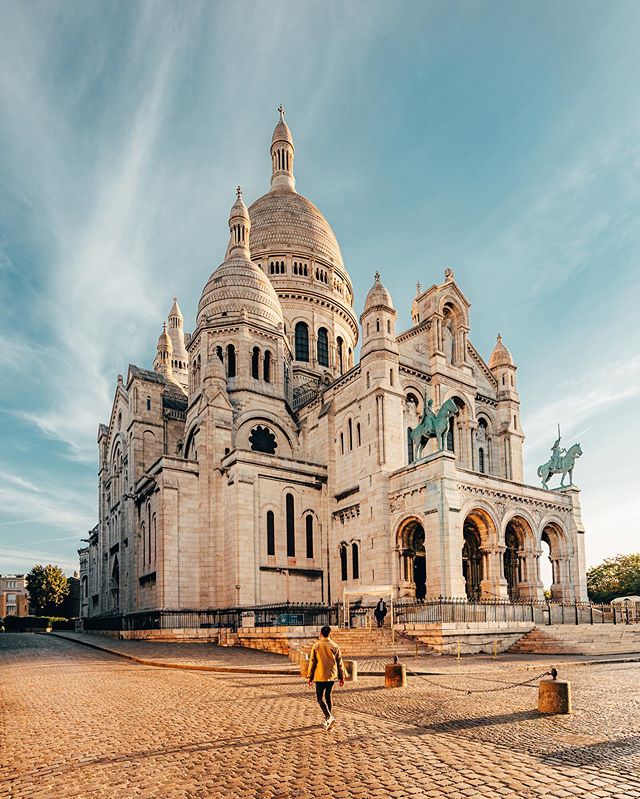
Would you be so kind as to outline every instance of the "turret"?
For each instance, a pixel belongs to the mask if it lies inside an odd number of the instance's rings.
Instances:
[[[183,326],[183,316],[178,303],[177,297],[174,297],[172,306],[169,312],[168,319],[168,332],[171,342],[173,348],[173,352],[171,360],[174,378],[186,391],[188,386],[188,356],[185,344],[185,338]]]
[[[361,319],[363,335],[362,340],[361,361],[369,366],[370,377],[374,379],[388,381],[391,386],[398,386],[397,378],[398,348],[395,329],[397,312],[394,308],[390,294],[381,282],[379,272],[376,272],[373,285],[367,295]]]
[[[498,334],[496,343],[489,360],[489,367],[497,383],[497,431],[500,449],[499,456],[504,476],[518,482],[523,482],[523,455],[522,450],[524,438],[520,423],[520,405],[516,382],[516,372],[517,368],[510,352],[503,342],[502,336]]]
[[[280,119],[273,133],[271,146],[272,168],[271,189],[295,191],[295,181],[293,169],[294,154],[295,150],[291,133],[288,126],[284,120],[285,111],[281,104],[279,108]]]
[[[158,340],[156,358],[153,365],[155,371],[164,376],[168,382],[175,382],[172,365],[173,348],[170,336],[167,332],[167,326],[165,321],[163,324],[163,330]]]

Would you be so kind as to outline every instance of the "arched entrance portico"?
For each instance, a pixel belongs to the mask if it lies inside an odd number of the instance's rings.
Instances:
[[[467,599],[473,601],[493,596],[496,591],[493,575],[497,572],[497,580],[499,580],[499,570],[495,569],[494,561],[496,556],[496,530],[494,522],[488,512],[480,508],[475,508],[467,513],[463,525],[462,572],[464,579]]]
[[[570,576],[570,570],[568,554],[566,550],[566,538],[561,526],[553,521],[544,526],[541,535],[541,542],[547,545],[552,574],[552,580],[550,588],[552,599],[558,601],[570,601],[575,598]]]
[[[406,594],[412,594],[417,599],[424,599],[426,595],[426,582],[427,570],[425,544],[425,531],[419,520],[414,518],[406,521],[402,524],[398,532],[398,539],[400,562],[400,579]]]
[[[503,571],[506,582],[508,598],[512,601],[535,598],[542,598],[542,591],[538,576],[537,558],[538,554],[536,549],[534,535],[530,524],[523,516],[515,515],[506,523],[504,539]]]

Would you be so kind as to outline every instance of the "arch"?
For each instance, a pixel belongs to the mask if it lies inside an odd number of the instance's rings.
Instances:
[[[286,457],[292,457],[293,450],[290,433],[283,427],[282,420],[272,413],[262,408],[259,416],[255,416],[255,410],[247,410],[240,415],[237,420],[237,431],[235,439],[235,444],[238,449],[249,449],[250,445],[249,438],[253,428],[259,425],[268,427],[276,437],[278,455]]]
[[[492,571],[496,576],[500,570],[497,561],[498,525],[492,510],[488,505],[483,507],[474,502],[464,509],[462,560],[462,572],[465,582],[465,590],[468,599],[473,601],[484,598],[494,598],[500,593],[497,580],[492,583],[489,578]],[[494,559],[492,568],[491,561],[492,557]]]
[[[308,325],[302,321],[298,321],[295,326],[295,360],[303,362],[309,362],[309,334]]]
[[[324,326],[318,329],[317,346],[317,359],[319,365],[327,367],[329,366],[329,342],[328,331]]]
[[[399,524],[396,536],[400,562],[400,578],[414,595],[417,600],[425,599],[426,591],[427,567],[425,545],[425,532],[422,522],[416,517],[410,517]]]
[[[535,539],[532,526],[521,512],[514,512],[504,523],[504,544],[505,548],[503,558],[504,575],[506,580],[508,597],[513,601],[529,595],[528,592],[524,592],[524,583],[530,581],[533,575],[537,579],[537,575],[528,574],[529,565],[527,555],[531,555],[535,548]]]
[[[540,527],[540,550],[544,543],[548,548],[548,554],[551,570],[551,598],[555,600],[563,600],[571,598],[572,593],[569,572],[569,559],[571,554],[568,537],[564,528],[560,521],[552,517],[546,517]]]
[[[199,427],[194,427],[188,433],[184,449],[184,454],[185,460],[192,460],[197,461],[197,436],[199,432]]]

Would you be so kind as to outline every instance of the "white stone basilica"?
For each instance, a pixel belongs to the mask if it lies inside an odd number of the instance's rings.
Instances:
[[[159,340],[153,371],[130,365],[126,380],[119,376],[109,424],[99,426],[99,521],[82,553],[83,616],[149,609],[216,608],[286,602],[336,603],[347,588],[352,597],[375,586],[391,586],[395,598],[542,599],[539,558],[550,556],[553,570],[552,596],[561,601],[587,600],[583,532],[577,488],[547,491],[523,484],[523,436],[514,360],[500,337],[487,364],[469,341],[469,303],[448,268],[442,281],[418,292],[412,304],[412,327],[398,333],[393,300],[376,273],[359,321],[353,307],[353,287],[334,234],[319,210],[295,190],[293,137],[281,114],[271,142],[272,177],[270,190],[247,209],[239,190],[229,218],[230,240],[224,260],[204,284],[193,333],[184,333],[181,310],[175,300]],[[410,432],[422,418],[426,396],[437,410],[449,398],[457,407],[442,453],[431,438],[422,459],[415,461]],[[354,358],[361,335],[360,359]]]

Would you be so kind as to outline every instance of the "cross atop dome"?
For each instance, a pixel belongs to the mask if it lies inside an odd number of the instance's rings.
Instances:
[[[271,186],[272,190],[280,190],[295,191],[295,180],[293,172],[293,165],[295,149],[291,132],[284,119],[285,113],[284,105],[278,106],[279,118],[273,133],[271,146],[272,174]]]
[[[236,189],[236,193],[237,199],[241,199],[242,197],[242,190],[240,185],[238,185]]]
[[[277,109],[280,115],[280,122],[284,122],[285,113],[285,109],[283,105],[281,103],[278,109]]]

